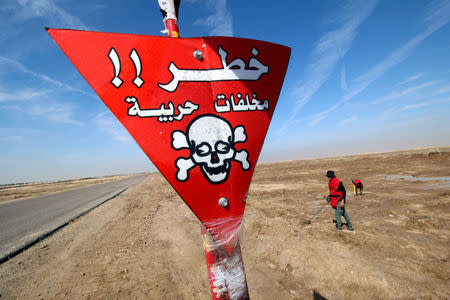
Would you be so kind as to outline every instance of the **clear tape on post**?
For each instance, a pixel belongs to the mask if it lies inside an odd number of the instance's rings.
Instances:
[[[211,238],[212,242],[205,246],[212,250],[213,249],[221,248],[223,247],[234,248],[236,241],[240,240],[242,243],[243,239],[244,231],[241,227],[243,228],[242,222],[242,218],[238,217],[225,217],[227,218],[222,218],[211,221],[204,222],[204,225],[208,228],[209,232],[215,236],[215,239]]]
[[[248,294],[247,286],[245,277],[245,273],[243,265],[241,255],[233,255],[233,256],[224,258],[219,262],[215,263],[213,267],[214,277],[215,280],[213,282],[214,287],[213,291],[217,296],[219,298],[227,294],[229,299],[246,299],[244,296]]]
[[[215,240],[207,230],[203,226],[203,235],[204,247],[208,268],[208,274],[211,286],[211,292],[213,295],[213,299],[248,299],[249,297],[240,247],[240,241],[242,241],[243,231],[241,224],[242,218],[225,218],[206,223],[210,231],[219,229],[228,233],[219,240]],[[231,256],[224,250],[223,245],[230,245],[230,243],[236,243],[233,245],[233,252]]]

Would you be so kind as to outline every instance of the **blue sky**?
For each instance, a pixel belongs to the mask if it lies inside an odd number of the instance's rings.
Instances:
[[[282,44],[292,48],[291,59],[285,81],[261,156],[259,161],[274,161],[356,153],[385,151],[450,144],[450,1],[331,1],[286,1],[283,8],[280,1],[182,0],[179,24],[182,37],[191,37],[221,35],[258,39]],[[45,31],[43,26],[50,27],[154,35],[162,36],[163,25],[157,1],[43,0],[3,0],[0,9],[0,169],[0,183],[43,181],[126,173],[154,171],[151,162],[100,100]]]

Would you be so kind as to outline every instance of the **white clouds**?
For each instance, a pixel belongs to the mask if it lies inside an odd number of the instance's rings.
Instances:
[[[347,100],[362,92],[365,89],[376,80],[383,75],[394,66],[398,64],[407,58],[411,53],[421,42],[436,30],[426,30],[414,37],[383,60],[375,65],[367,72],[354,80],[355,87],[352,92],[343,97]]]
[[[426,101],[419,103],[405,105],[399,109],[399,111],[403,111],[416,109],[421,108],[428,106],[439,104],[443,103],[450,102],[450,97],[446,98],[444,98],[433,101]]]
[[[43,133],[42,131],[35,128],[29,128],[11,127],[7,128],[3,127],[0,127],[0,142],[4,143],[5,144],[10,144],[7,146],[17,145],[21,145],[23,144],[32,137],[34,137]],[[1,162],[1,157],[0,160]]]
[[[213,11],[212,14],[204,18],[196,20],[194,24],[199,25],[205,26],[209,28],[209,34],[213,36],[233,36],[232,19],[232,14],[230,10],[226,6],[226,0],[205,0],[198,5],[205,5],[209,9]],[[195,0],[190,2],[196,2]]]
[[[434,31],[438,29],[443,26],[449,22],[450,14],[450,0],[441,0],[437,1],[435,0],[430,3],[426,9],[425,21],[429,24],[429,28]]]
[[[51,78],[47,76],[42,74],[36,73],[27,68],[22,64],[18,62],[15,60],[2,56],[0,56],[0,64],[7,65],[11,66],[24,73],[40,79],[55,86],[60,87],[65,86],[62,82],[52,79]]]
[[[26,139],[22,136],[14,135],[10,135],[8,136],[0,136],[0,142],[7,144],[19,144],[21,143]]]
[[[132,143],[132,140],[130,136],[128,135],[116,135],[115,134],[114,139],[124,144]]]
[[[346,70],[344,65],[342,65],[341,70],[341,87],[343,90],[347,90],[348,88],[346,77]]]
[[[441,94],[450,93],[450,84],[445,85],[447,86],[443,86],[437,89],[436,92],[436,93]]]
[[[438,84],[441,81],[429,81],[431,82],[427,82],[411,87],[410,87],[401,91],[396,91],[389,93],[389,94],[374,101],[370,104],[376,104],[392,100],[406,96],[414,93],[428,87]]]
[[[40,117],[55,122],[80,126],[82,122],[78,121],[73,118],[74,109],[73,105],[64,100],[55,100],[49,99],[50,94],[57,89],[61,89],[76,92],[96,98],[93,94],[72,87],[60,81],[51,78],[44,74],[38,73],[33,71],[16,61],[0,55],[0,65],[7,65],[16,69],[24,74],[38,79],[55,88],[39,89],[28,85],[26,88],[18,89],[16,87],[15,91],[0,91],[0,102],[14,102],[15,106],[3,107],[3,109],[7,109],[17,111],[21,114],[36,117]],[[22,101],[27,101],[30,103],[24,104]]]
[[[39,17],[44,18],[54,23],[53,26],[69,27],[75,29],[87,30],[88,28],[80,19],[72,15],[57,5],[56,6],[55,1],[47,0],[19,0],[16,2],[20,5],[20,10],[18,13],[19,17],[27,19]]]
[[[285,130],[292,123],[303,106],[310,101],[313,96],[322,86],[328,79],[335,69],[338,63],[345,55],[350,48],[361,23],[368,18],[375,8],[377,3],[377,0],[363,1],[352,1],[347,2],[342,11],[335,13],[331,23],[336,24],[336,28],[325,33],[316,44],[311,55],[311,59],[304,73],[301,85],[296,89],[295,94],[299,96],[289,118],[283,125],[277,135],[281,135]],[[341,68],[341,86],[345,91],[347,88],[347,82],[345,68]]]
[[[315,125],[326,117],[331,112],[338,108],[341,105],[362,92],[376,80],[393,67],[405,60],[418,45],[419,45],[428,37],[443,26],[447,24],[450,18],[450,1],[442,1],[440,2],[433,2],[427,9],[427,15],[425,18],[427,25],[423,32],[419,33],[402,46],[397,49],[383,60],[376,64],[364,74],[352,81],[352,87],[349,92],[345,95],[334,105],[328,109],[316,114],[310,118],[313,120],[309,125]]]
[[[340,124],[342,125],[350,123],[358,120],[359,119],[355,116],[352,116],[348,118],[341,121]]]
[[[112,135],[114,139],[122,143],[126,144],[132,142],[132,138],[130,136],[126,131],[121,125],[118,120],[112,117],[110,113],[102,112],[97,115],[95,122],[98,128],[103,131],[107,132]]]
[[[70,124],[80,126],[84,124],[79,121],[73,119],[72,114],[73,116],[73,107],[69,104],[60,104],[62,103],[54,104],[50,104],[46,103],[44,104],[40,103],[36,103],[30,106],[29,106],[22,110],[22,113],[27,113],[33,116],[43,117],[48,120],[60,123]]]
[[[94,98],[98,98],[93,94],[80,89],[75,88],[69,85],[55,79],[51,78],[47,75],[35,72],[24,66],[24,65],[17,61],[4,56],[0,56],[0,65],[8,65],[15,68],[23,73],[39,79],[54,86],[54,87],[61,88],[71,91],[77,92]]]
[[[340,22],[337,28],[326,33],[320,38],[315,47],[312,54],[312,58],[306,69],[304,79],[302,84],[295,93],[299,95],[293,114],[294,115],[305,105],[330,76],[334,70],[338,61],[343,58],[351,46],[352,42],[356,35],[359,26],[372,12],[376,5],[377,1],[365,1],[361,2],[349,1],[343,11],[338,13],[337,22]]]
[[[49,100],[48,98],[50,91],[48,90],[25,90],[23,91],[17,91],[9,93],[0,92],[0,103],[2,102],[13,103],[13,105],[0,107],[0,109],[13,111],[17,114],[30,116],[34,117],[38,116],[54,122],[76,125],[83,125],[83,123],[73,119],[74,107],[70,104],[59,101]]]
[[[424,73],[420,73],[409,77],[405,80],[399,83],[398,84],[398,85],[402,85],[416,80],[423,77],[424,75]]]
[[[82,122],[78,121],[73,118],[74,111],[74,107],[72,105],[64,103],[50,103],[47,99],[44,101],[39,101],[23,103],[17,103],[17,100],[14,105],[2,106],[0,109],[13,111],[13,114],[23,116],[27,115],[33,117],[43,118],[47,120],[59,123],[75,125],[79,126],[84,125]]]
[[[31,100],[33,99],[42,97],[48,94],[50,92],[47,90],[25,90],[23,91],[18,91],[9,93],[5,93],[0,91],[0,102],[8,102],[15,101],[13,102]]]
[[[418,103],[414,104],[406,105],[401,108],[400,111],[408,110],[420,108],[431,105],[433,103],[429,102],[421,102],[423,103]]]

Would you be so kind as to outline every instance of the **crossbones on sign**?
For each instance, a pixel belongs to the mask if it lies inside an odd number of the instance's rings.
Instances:
[[[178,130],[172,131],[172,147],[177,150],[186,149],[190,150],[190,157],[179,157],[175,163],[177,169],[176,178],[180,181],[186,181],[189,177],[189,170],[198,165],[206,179],[211,183],[216,184],[220,184],[227,180],[230,170],[232,160],[239,162],[243,170],[250,170],[250,165],[248,158],[248,153],[245,149],[237,151],[234,145],[238,143],[244,143],[247,139],[245,129],[242,125],[238,125],[233,129],[231,124],[226,120],[215,115],[205,114],[195,118],[189,123],[185,132]]]

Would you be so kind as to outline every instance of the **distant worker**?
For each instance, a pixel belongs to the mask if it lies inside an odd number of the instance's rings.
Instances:
[[[352,179],[354,190],[354,194],[356,195],[358,194],[357,191],[359,188],[359,194],[362,195],[363,188],[363,184],[362,181],[361,181],[357,179],[353,180]]]
[[[329,189],[330,193],[327,198],[327,200],[335,211],[336,222],[336,226],[337,230],[342,230],[342,225],[341,216],[343,216],[347,222],[347,229],[351,231],[354,230],[350,219],[348,215],[345,210],[345,204],[346,192],[345,188],[343,184],[339,179],[335,177],[334,171],[328,170],[326,174],[329,180]]]

